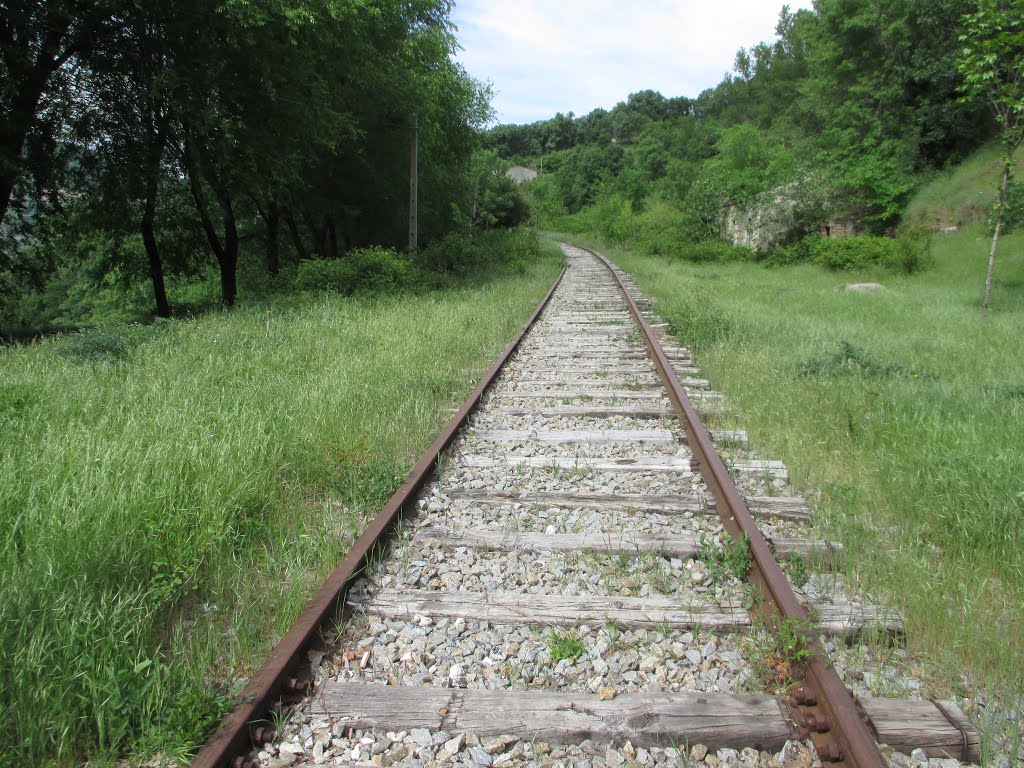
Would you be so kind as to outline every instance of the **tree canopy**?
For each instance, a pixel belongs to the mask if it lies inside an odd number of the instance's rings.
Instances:
[[[558,177],[573,167],[584,148],[614,144],[627,150],[618,170],[582,180],[583,191],[562,194],[562,203],[569,213],[579,209],[581,197],[591,202],[604,194],[625,196],[638,211],[646,200],[678,206],[718,204],[720,211],[781,189],[799,205],[821,207],[855,222],[858,228],[882,234],[894,227],[912,190],[921,178],[963,158],[993,135],[994,124],[981,91],[963,91],[964,71],[957,67],[959,40],[967,15],[988,2],[1022,18],[1020,0],[900,0],[884,3],[873,0],[816,0],[813,9],[793,11],[783,6],[773,39],[736,52],[734,68],[718,85],[692,97],[666,97],[653,91],[636,92],[610,110],[598,109],[584,116],[561,115],[525,126],[500,125],[489,132],[486,143],[502,156],[519,161],[539,160]],[[1005,67],[1021,59],[1005,47],[999,57]],[[569,180],[558,178],[558,188],[568,190]]]
[[[455,208],[466,207],[470,161],[478,142],[478,130],[490,116],[489,93],[453,60],[456,42],[450,20],[451,0],[220,0],[214,3],[178,0],[155,4],[124,0],[88,3],[38,1],[1,6],[0,46],[4,111],[0,120],[0,251],[0,294],[12,295],[51,280],[56,272],[85,269],[91,276],[148,277],[159,315],[171,314],[164,274],[198,269],[211,255],[221,276],[221,300],[229,306],[236,301],[241,244],[255,237],[264,240],[267,272],[277,274],[283,241],[297,257],[332,258],[363,244],[399,245],[404,241],[410,140],[414,118],[419,122],[421,214],[426,239],[439,237],[456,225]]]

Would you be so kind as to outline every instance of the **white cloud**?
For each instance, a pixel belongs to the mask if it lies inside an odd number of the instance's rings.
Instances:
[[[709,4],[672,0],[636,0],[631,4],[607,0],[457,0],[453,17],[463,49],[458,58],[473,76],[493,83],[499,122],[522,123],[547,118],[559,111],[584,114],[598,107],[610,108],[633,92],[650,88],[668,96],[694,96],[718,83],[731,68],[737,49],[774,38],[774,30],[782,5],[764,0],[718,0]],[[789,3],[791,10],[811,7],[811,0],[795,0]]]

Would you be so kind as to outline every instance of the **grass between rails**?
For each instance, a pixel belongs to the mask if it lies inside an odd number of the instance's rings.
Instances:
[[[252,672],[426,446],[550,287],[562,260],[550,245],[522,276],[501,278],[482,286],[398,298],[356,299],[310,294],[286,306],[208,315],[191,322],[137,327],[114,345],[113,361],[73,362],[57,353],[68,344],[63,338],[0,351],[0,595],[0,691],[0,764],[111,764],[119,755],[183,757],[204,738],[233,701],[229,682]]]
[[[750,263],[700,264],[645,257],[614,248],[602,250],[633,276],[680,338],[695,348],[697,362],[726,399],[761,454],[788,462],[796,485],[816,496],[819,516],[832,534],[848,548],[847,563],[863,586],[904,610],[910,647],[936,660],[936,683],[960,688],[962,670],[976,684],[1019,692],[1024,686],[1024,370],[1024,235],[1003,239],[990,319],[982,320],[979,311],[989,240],[977,223],[951,235],[934,236],[934,268],[912,277],[885,273],[835,273],[810,265],[771,270]],[[867,280],[884,282],[886,293],[837,292],[839,284]]]

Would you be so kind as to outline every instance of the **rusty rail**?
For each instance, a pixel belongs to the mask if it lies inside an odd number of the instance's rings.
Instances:
[[[432,475],[440,456],[478,405],[483,393],[496,377],[548,303],[565,273],[565,267],[527,322],[498,358],[401,485],[355,543],[352,549],[327,579],[317,593],[242,692],[242,703],[236,706],[193,759],[191,768],[245,768],[256,764],[246,759],[256,740],[268,739],[272,733],[267,718],[275,706],[283,697],[300,693],[312,682],[306,654],[318,640],[322,630],[333,622],[341,606],[350,581],[361,572],[373,552],[385,543],[395,521],[403,514]]]
[[[686,422],[687,442],[694,456],[695,470],[699,469],[716,503],[716,509],[726,529],[734,536],[748,535],[751,558],[751,581],[760,588],[769,604],[782,618],[802,623],[809,622],[808,614],[797,598],[713,445],[712,441],[645,317],[640,311],[617,271],[603,255],[584,248],[601,261],[613,276],[643,337],[675,408]],[[887,768],[887,764],[879,750],[867,719],[827,658],[813,633],[804,632],[812,656],[805,666],[805,681],[811,688],[797,688],[791,696],[791,707],[805,710],[804,716],[798,724],[813,741],[823,762],[848,765],[854,768]]]

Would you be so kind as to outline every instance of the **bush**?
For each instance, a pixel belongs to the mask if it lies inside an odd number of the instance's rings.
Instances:
[[[843,270],[864,269],[878,266],[888,269],[910,273],[920,270],[924,266],[927,259],[927,244],[923,241],[862,235],[848,238],[822,238],[813,243],[811,250],[815,262],[835,271]]]
[[[681,211],[667,202],[659,200],[652,200],[645,211],[638,218],[636,229],[636,242],[642,252],[649,255],[657,255],[673,258],[678,256],[681,249],[692,242]]]
[[[97,329],[80,332],[70,335],[66,343],[58,349],[57,354],[62,357],[74,363],[111,363],[124,360],[132,346],[123,334],[115,330]]]
[[[792,244],[772,249],[764,260],[766,264],[782,265],[806,262],[819,264],[833,270],[840,271],[881,267],[888,270],[915,273],[927,267],[931,262],[929,241],[923,238],[894,238],[860,235],[847,238],[823,238],[812,236]]]
[[[716,239],[697,239],[685,213],[669,203],[659,200],[651,200],[646,211],[636,218],[634,240],[641,251],[647,254],[695,262],[752,260],[755,254],[750,249],[732,245]]]
[[[540,256],[540,245],[534,232],[526,227],[507,231],[491,230],[476,233],[473,240],[477,255],[476,263],[479,269],[484,270],[490,273],[503,271],[517,273],[525,271],[527,264]]]
[[[691,242],[683,244],[677,251],[675,257],[685,260],[696,262],[706,262],[751,261],[755,259],[756,254],[752,249],[742,246],[733,245],[720,240],[706,240],[701,242]]]
[[[503,174],[483,182],[478,193],[478,203],[475,224],[483,228],[512,228],[527,223],[530,217],[530,210],[518,184]]]
[[[416,281],[416,269],[407,257],[390,248],[373,246],[349,251],[343,258],[328,260],[308,260],[299,265],[294,281],[295,287],[301,290],[331,290],[347,295],[357,293],[391,293],[412,287]]]
[[[623,243],[633,239],[635,232],[635,220],[631,204],[623,197],[619,195],[601,196],[592,208],[593,212],[592,220],[602,238],[614,243]]]
[[[472,238],[466,233],[454,231],[448,233],[442,238],[432,242],[421,250],[418,256],[419,263],[428,271],[438,273],[456,275],[464,275],[472,269],[474,262],[474,251]]]
[[[452,232],[422,249],[418,257],[419,264],[426,272],[458,278],[463,278],[476,273],[491,275],[504,272],[522,273],[528,263],[539,255],[539,244],[532,230],[523,227],[510,230],[491,229],[466,232]]]

